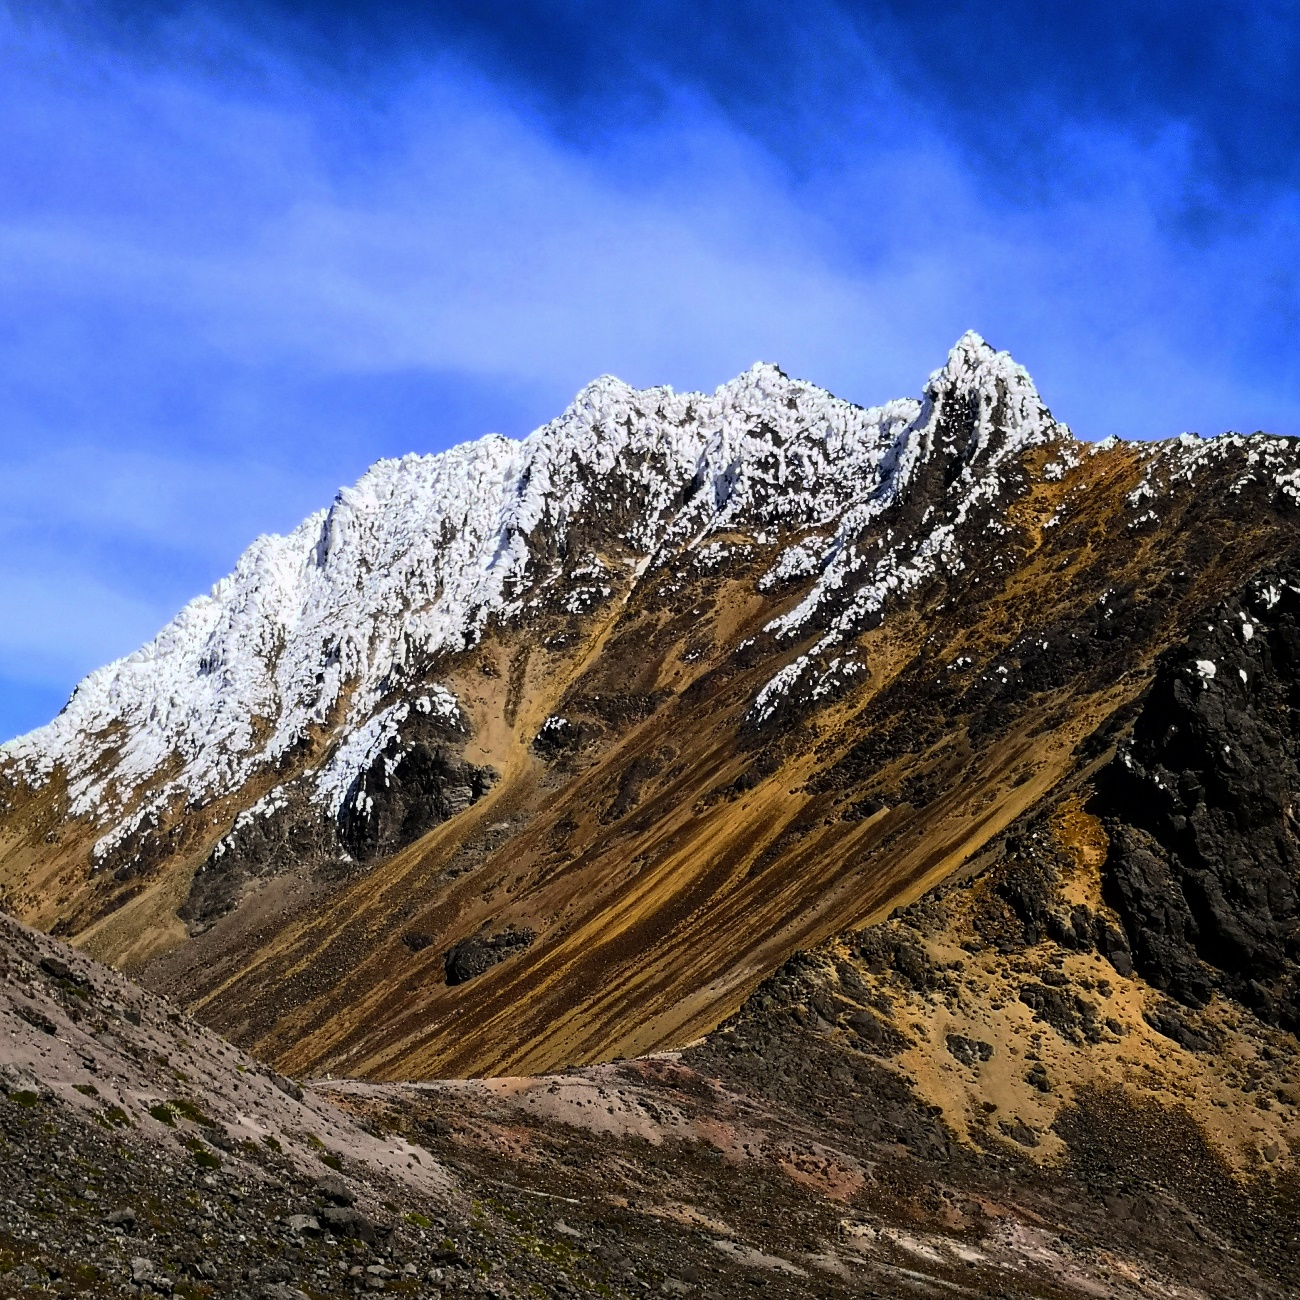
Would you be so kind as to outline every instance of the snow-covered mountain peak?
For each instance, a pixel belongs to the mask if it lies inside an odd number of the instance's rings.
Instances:
[[[1004,487],[1005,468],[1024,448],[1062,437],[1022,368],[968,333],[926,387],[924,400],[902,399],[864,410],[762,362],[709,394],[635,388],[607,375],[584,387],[562,415],[519,442],[494,434],[435,455],[382,460],[289,535],[259,537],[211,593],[190,603],[147,647],[88,676],[53,723],[0,748],[0,759],[37,784],[61,767],[68,780],[70,812],[113,828],[100,847],[110,846],[181,797],[196,806],[240,787],[255,771],[279,765],[314,731],[342,740],[314,780],[333,806],[394,732],[402,687],[417,668],[474,645],[490,624],[528,618],[540,588],[561,578],[571,536],[633,560],[666,562],[721,530],[739,529],[788,546],[777,566],[788,577],[810,562],[822,575],[801,611],[781,622],[781,635],[793,635],[818,611],[858,587],[858,606],[874,611],[900,582],[854,545],[865,528],[908,494],[931,490],[921,469],[939,460],[962,468],[942,473],[942,514],[883,560],[913,577],[955,557],[954,531],[977,502],[993,500]],[[809,529],[832,535],[826,555],[803,560]],[[842,641],[857,624],[840,610],[826,643]]]
[[[1053,420],[1028,372],[1006,352],[996,350],[974,331],[966,331],[951,349],[945,366],[931,374],[925,390],[927,399],[932,402],[956,396],[979,400],[979,420],[975,436],[981,446],[988,445],[993,428],[1014,432],[1021,443],[1068,437],[1068,429]]]

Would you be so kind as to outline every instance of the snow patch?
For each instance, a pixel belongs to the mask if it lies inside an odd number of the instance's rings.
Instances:
[[[768,571],[758,581],[758,590],[767,591],[786,582],[815,573],[821,566],[830,545],[830,539],[823,536],[815,536],[804,540],[786,549]]]
[[[316,800],[332,815],[337,816],[355,779],[360,773],[369,769],[391,740],[397,736],[400,724],[410,716],[411,704],[401,701],[381,710],[346,737],[332,757],[317,773],[315,783]]]

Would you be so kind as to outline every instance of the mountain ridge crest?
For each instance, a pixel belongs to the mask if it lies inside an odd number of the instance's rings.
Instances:
[[[494,434],[431,455],[382,460],[288,534],[261,535],[241,556],[233,572],[186,605],[146,646],[88,675],[52,723],[0,746],[0,758],[39,783],[61,764],[68,773],[71,812],[101,823],[125,813],[141,786],[179,753],[183,771],[138,807],[100,847],[100,856],[178,795],[202,801],[231,791],[257,768],[279,762],[312,727],[328,726],[349,682],[361,681],[343,726],[360,727],[382,700],[380,684],[402,671],[411,646],[426,654],[467,649],[491,620],[516,616],[524,605],[518,594],[545,578],[527,540],[539,530],[563,533],[569,516],[596,498],[593,478],[631,497],[631,516],[614,542],[645,564],[661,549],[697,546],[731,522],[817,528],[839,519],[855,530],[892,503],[919,462],[955,451],[932,444],[934,403],[965,393],[981,407],[972,459],[988,449],[998,402],[1010,412],[1012,450],[1058,431],[1024,369],[968,331],[926,383],[923,400],[900,399],[863,409],[761,361],[708,395],[660,387],[638,390],[608,375],[586,384],[562,415],[517,442]],[[85,742],[122,728],[129,733],[110,772]],[[397,563],[401,580],[366,594],[376,573]],[[259,717],[277,721],[273,734],[259,750],[255,734]],[[421,535],[439,528],[442,557]],[[701,480],[714,491],[676,500]],[[356,772],[331,778],[330,788],[346,787]],[[855,472],[863,479],[856,492],[843,481]],[[382,605],[400,611],[386,620]]]

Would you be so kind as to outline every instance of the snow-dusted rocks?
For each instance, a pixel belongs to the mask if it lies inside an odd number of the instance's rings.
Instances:
[[[818,573],[817,580],[797,607],[772,620],[765,630],[785,641],[796,640],[815,628],[822,633],[811,648],[775,674],[756,699],[749,720],[761,726],[789,696],[809,704],[825,697],[866,668],[838,652],[859,633],[878,622],[889,599],[907,594],[941,571],[958,572],[966,565],[960,533],[969,520],[987,515],[1003,498],[1024,488],[1023,454],[1031,448],[1054,445],[1068,462],[1073,444],[1068,428],[1054,421],[1022,367],[969,333],[953,349],[946,367],[930,376],[922,408],[881,464],[879,483],[841,513],[834,538],[813,548],[807,540],[786,550],[759,585],[772,585],[799,574]],[[913,507],[896,527],[873,528],[890,509],[905,502]]]

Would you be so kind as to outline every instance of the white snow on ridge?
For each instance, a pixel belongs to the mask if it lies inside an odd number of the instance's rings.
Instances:
[[[818,570],[834,544],[831,540],[823,536],[814,536],[787,548],[769,570],[759,581],[758,586],[761,591],[770,590],[782,583],[798,578],[809,576]]]
[[[850,506],[841,516],[818,579],[798,606],[768,623],[765,630],[780,637],[799,638],[818,617],[827,630],[817,643],[780,671],[759,691],[748,720],[760,725],[774,715],[782,700],[817,674],[820,658],[850,640],[894,599],[911,591],[942,568],[954,573],[965,567],[957,532],[979,505],[994,502],[1007,486],[1007,474],[1030,447],[1050,445],[1059,447],[1054,473],[1058,479],[1077,461],[1068,427],[1053,421],[1027,373],[1006,354],[995,352],[975,336],[965,335],[953,350],[946,367],[930,376],[925,409],[905,442],[900,443],[889,480],[881,489]],[[887,533],[883,553],[864,554],[854,543],[912,479],[920,466],[958,454],[964,467],[948,485],[942,501],[932,504],[914,531],[896,539]],[[789,550],[763,580],[773,582],[787,570],[806,563],[804,549]],[[964,448],[943,443],[954,425],[964,429],[966,414],[975,417]],[[807,690],[813,700],[827,692],[820,681]],[[949,399],[959,404],[955,422],[944,408]],[[963,413],[960,404],[970,400],[973,408]]]
[[[1294,504],[1300,504],[1300,469],[1296,468],[1296,439],[1260,433],[1248,435],[1228,432],[1208,439],[1193,433],[1184,433],[1176,437],[1142,449],[1148,463],[1143,478],[1127,497],[1131,508],[1157,496],[1167,496],[1174,485],[1193,483],[1200,469],[1234,459],[1240,460],[1240,469],[1229,490],[1238,495],[1249,484],[1270,484]]]
[[[979,503],[994,499],[1003,487],[1001,471],[1029,447],[1069,438],[1069,430],[1053,421],[1026,372],[1006,354],[969,344],[969,334],[954,348],[946,368],[933,374],[927,386],[928,417],[900,449],[893,471],[895,492],[878,494],[849,508],[840,519],[834,556],[800,607],[770,624],[770,630],[786,636],[799,631],[833,593],[866,567],[866,560],[850,543],[890,504],[897,491],[910,480],[919,464],[930,460],[939,449],[944,413],[937,404],[946,388],[955,383],[957,392],[977,397],[976,422],[962,472],[949,487],[944,519],[926,533],[906,539],[876,564],[872,581],[858,591],[854,610],[837,620],[839,634],[847,632],[861,613],[878,611],[890,592],[907,591],[942,558],[952,556],[954,533]]]
[[[635,389],[607,376],[586,387],[561,417],[518,442],[494,434],[436,455],[382,461],[288,535],[261,537],[251,545],[231,575],[191,603],[144,648],[87,676],[55,721],[0,748],[0,756],[37,784],[61,766],[68,776],[71,812],[110,824],[134,804],[152,809],[180,794],[197,803],[236,789],[258,768],[277,761],[313,727],[336,728],[347,737],[314,784],[323,807],[336,809],[347,787],[402,722],[390,701],[412,662],[475,645],[489,621],[518,615],[528,590],[546,578],[528,542],[539,528],[561,537],[577,514],[622,519],[622,542],[639,564],[732,527],[834,531],[833,554],[814,590],[824,593],[847,580],[857,560],[846,543],[891,504],[930,455],[942,454],[932,398],[944,382],[974,393],[980,407],[972,453],[952,489],[959,516],[996,487],[996,467],[1025,447],[1061,436],[1022,369],[970,333],[953,349],[946,369],[932,377],[925,402],[904,399],[865,411],[762,363],[709,395]],[[952,531],[936,530],[894,573],[877,573],[870,601],[910,585],[909,565],[941,554]]]
[[[410,703],[399,701],[384,708],[347,735],[332,761],[318,772],[316,783],[317,798],[331,814],[337,814],[344,804],[347,793],[356,774],[369,768],[391,739],[397,735],[399,726],[410,716]]]

